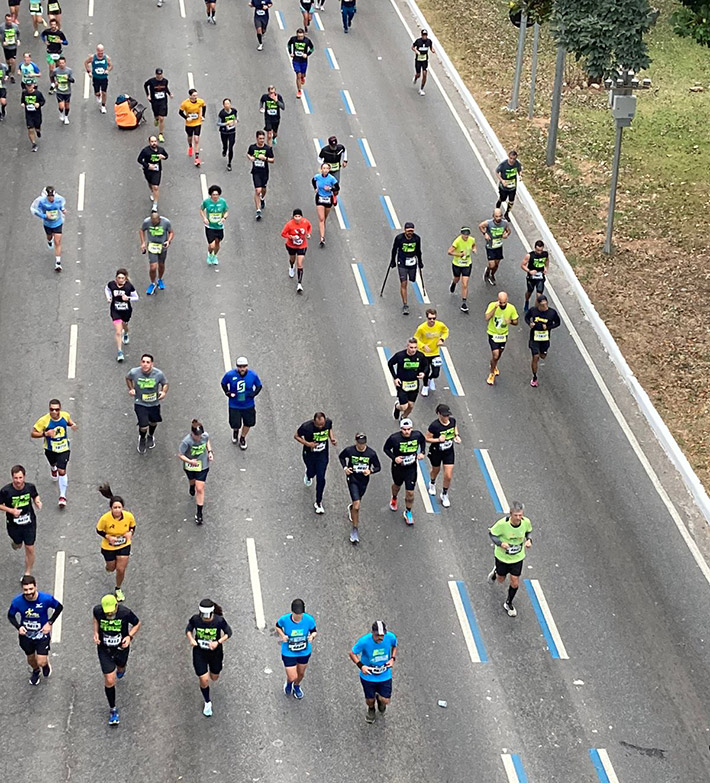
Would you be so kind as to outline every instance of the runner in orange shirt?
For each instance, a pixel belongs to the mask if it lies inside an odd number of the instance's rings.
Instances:
[[[281,233],[286,240],[286,247],[289,257],[289,277],[293,278],[295,273],[293,266],[297,266],[297,293],[303,293],[303,263],[307,250],[307,243],[311,236],[312,227],[310,222],[304,218],[301,209],[295,208],[292,214],[292,219],[286,223]]]

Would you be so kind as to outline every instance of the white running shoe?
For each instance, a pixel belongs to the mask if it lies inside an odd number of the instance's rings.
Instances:
[[[422,386],[421,390],[421,394],[423,397],[427,397],[429,393],[429,387],[427,386]]]
[[[448,495],[448,493],[444,494],[445,493],[440,493],[440,498],[442,505],[443,506],[447,508],[451,505]]]
[[[431,482],[429,482],[428,491],[431,496],[435,496],[436,494],[436,488],[435,483]]]
[[[505,601],[503,605],[503,607],[507,613],[509,617],[515,617],[517,616],[517,612],[516,608],[510,605],[509,605],[507,601]]]
[[[313,484],[313,479],[308,477],[307,472],[305,472],[303,481],[305,486],[309,487]]]
[[[434,379],[430,379],[428,383],[429,390],[434,391],[436,390],[436,386],[435,381]]]
[[[289,267],[289,277],[292,278],[295,276],[295,268],[293,267]]]

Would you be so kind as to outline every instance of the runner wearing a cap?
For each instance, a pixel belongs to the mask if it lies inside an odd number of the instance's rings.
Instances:
[[[398,648],[396,636],[386,628],[384,621],[378,620],[372,624],[372,632],[364,635],[356,642],[349,654],[351,659],[360,670],[360,678],[367,706],[366,723],[373,724],[376,718],[375,701],[379,712],[383,714],[391,700],[392,690],[392,668],[395,662]]]
[[[293,438],[303,445],[302,455],[305,466],[304,483],[308,488],[312,485],[314,476],[316,480],[316,495],[314,504],[315,514],[325,514],[322,503],[326,480],[326,472],[329,459],[329,443],[336,447],[337,441],[333,428],[332,421],[322,412],[316,412],[312,420],[304,422],[298,429]]]
[[[184,470],[189,483],[189,494],[195,497],[196,505],[195,521],[198,526],[203,524],[203,515],[205,484],[211,463],[213,459],[213,452],[208,434],[199,420],[193,419],[191,425],[191,430],[180,443],[178,457],[184,464]]]
[[[449,335],[449,329],[443,322],[437,319],[437,309],[429,307],[426,311],[426,320],[420,324],[415,332],[414,337],[417,341],[418,350],[422,352],[427,360],[427,367],[421,391],[422,396],[428,396],[429,390],[436,391],[436,381],[440,374],[442,363],[440,349]]]
[[[216,682],[223,667],[223,643],[232,636],[232,630],[224,618],[222,608],[210,599],[203,599],[198,606],[199,612],[191,617],[186,627],[185,633],[192,648],[193,658],[193,668],[199,679],[200,689],[204,700],[203,715],[209,717],[213,715],[210,691],[210,681]]]
[[[101,552],[105,562],[106,571],[116,575],[115,597],[120,602],[126,599],[122,589],[122,585],[131,551],[132,539],[136,525],[134,515],[124,508],[123,498],[113,493],[109,484],[105,483],[99,487],[99,492],[110,501],[110,510],[101,516],[97,523],[96,530],[101,537]]]
[[[390,435],[384,445],[384,452],[392,461],[391,471],[392,479],[390,510],[397,511],[397,498],[402,485],[405,484],[405,508],[403,514],[406,524],[410,526],[414,524],[412,509],[414,498],[414,490],[417,480],[417,460],[424,459],[426,444],[424,436],[419,430],[413,430],[413,422],[408,418],[403,418],[400,422],[400,431]]]
[[[285,244],[289,258],[289,277],[293,278],[296,273],[297,266],[297,293],[302,293],[303,265],[308,243],[311,236],[312,227],[310,221],[304,218],[301,209],[295,208],[292,214],[292,219],[286,223],[280,235],[286,239]]]
[[[104,678],[104,689],[110,709],[108,725],[118,725],[120,721],[116,701],[115,685],[117,679],[121,679],[125,673],[132,641],[140,629],[140,621],[133,611],[123,605],[119,605],[114,595],[108,594],[101,599],[101,603],[93,607],[93,640],[97,647],[99,661]]]
[[[315,193],[315,201],[318,217],[320,236],[320,241],[319,245],[322,249],[325,245],[326,222],[331,209],[337,202],[337,197],[340,187],[338,181],[330,172],[330,167],[328,163],[321,163],[320,172],[313,176],[312,183]]]
[[[291,612],[283,615],[277,620],[275,627],[281,646],[282,661],[285,667],[286,679],[283,689],[286,695],[292,695],[298,700],[302,699],[304,695],[300,686],[305,674],[312,650],[312,642],[317,636],[316,622],[312,615],[305,613],[305,605],[303,599],[297,598],[291,602]]]
[[[158,127],[159,133],[158,138],[159,142],[164,143],[164,125],[168,112],[168,97],[172,98],[173,96],[169,89],[168,80],[164,77],[162,68],[155,68],[155,76],[147,80],[144,84],[144,90],[147,97],[149,99],[154,117],[154,124]]]
[[[550,344],[550,332],[561,325],[561,320],[557,311],[553,308],[549,307],[547,298],[544,294],[537,296],[537,305],[526,312],[524,317],[526,322],[530,327],[529,346],[532,356],[531,364],[532,376],[530,383],[531,387],[538,387],[537,371],[540,358],[546,359]]]
[[[359,543],[359,536],[358,531],[361,500],[367,490],[370,475],[381,471],[381,465],[377,453],[367,445],[367,436],[361,432],[355,435],[355,444],[344,448],[340,453],[338,458],[344,470],[351,499],[351,503],[348,506],[348,516],[352,526],[350,536],[351,543],[355,544]]]
[[[229,423],[232,430],[232,443],[239,443],[240,449],[247,450],[246,436],[251,428],[256,424],[255,397],[262,391],[262,384],[258,375],[252,370],[248,368],[248,359],[244,356],[239,356],[236,361],[236,368],[225,373],[221,381],[221,386],[229,401]]]
[[[425,96],[424,87],[427,81],[429,53],[435,54],[432,41],[428,38],[428,30],[422,29],[419,38],[415,40],[411,47],[415,54],[415,75],[412,83],[416,85],[421,75],[421,83],[419,87],[419,95]]]
[[[347,155],[347,151],[344,145],[339,143],[336,136],[331,136],[328,140],[328,144],[322,147],[318,156],[319,160],[319,164],[328,163],[330,167],[330,173],[337,181],[340,185],[340,177],[342,169],[346,167],[348,162]]]
[[[495,274],[503,257],[503,242],[510,235],[511,231],[509,222],[503,218],[501,209],[497,208],[493,211],[492,218],[481,222],[478,227],[485,239],[486,253],[488,262],[482,279],[492,285],[496,284]]]
[[[460,279],[462,283],[462,302],[460,308],[463,313],[468,313],[469,309],[467,304],[468,288],[472,267],[472,255],[476,250],[476,241],[471,235],[471,227],[463,226],[458,237],[452,243],[447,254],[452,257],[452,269],[453,279],[449,289],[453,295]]]
[[[418,348],[418,341],[416,337],[412,337],[408,340],[406,348],[392,355],[388,361],[388,368],[393,378],[397,394],[397,402],[395,403],[393,415],[395,419],[410,416],[419,392],[419,381],[427,382],[428,359]]]
[[[403,315],[409,315],[408,296],[408,281],[414,283],[416,279],[417,267],[423,268],[421,238],[414,231],[414,222],[405,222],[404,231],[396,236],[393,242],[391,253],[390,268],[398,267],[400,283],[400,291],[403,304],[402,309]]]
[[[488,323],[487,331],[489,346],[491,350],[490,371],[487,380],[488,385],[494,385],[495,379],[499,374],[498,364],[506,345],[510,325],[517,325],[519,318],[516,308],[508,302],[508,294],[502,290],[498,295],[497,301],[491,302],[486,309],[485,318]]]
[[[461,440],[455,418],[451,414],[450,408],[444,404],[439,404],[436,409],[437,417],[429,426],[425,436],[426,441],[430,444],[429,451],[429,458],[431,465],[430,480],[428,490],[430,495],[436,496],[436,480],[443,464],[443,485],[440,501],[445,508],[451,506],[448,494],[452,478],[455,459],[454,444],[459,444]]]

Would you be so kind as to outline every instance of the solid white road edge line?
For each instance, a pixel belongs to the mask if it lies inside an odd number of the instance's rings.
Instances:
[[[480,453],[488,471],[492,483],[502,509],[506,514],[510,507],[503,490],[502,485],[498,477],[487,449],[480,449]]]
[[[557,627],[552,615],[546,598],[538,580],[536,579],[530,579],[530,585],[536,594],[541,610],[546,621],[551,635],[556,646],[560,659],[568,660],[569,656],[563,643]]]
[[[194,89],[195,87],[194,79],[192,71],[187,73],[188,87],[190,89]]]
[[[77,205],[77,212],[82,212],[84,208],[85,192],[85,172],[81,172],[79,176],[78,192]]]
[[[361,276],[359,268],[357,263],[351,263],[351,267],[353,272],[358,290],[363,304],[368,305],[370,304],[367,295]]]
[[[377,350],[380,361],[385,377],[389,392],[392,397],[396,397],[396,390],[392,376],[389,370],[387,362],[388,362],[384,347],[380,346],[377,346]]]
[[[55,578],[53,596],[62,603],[64,602],[65,559],[65,551],[59,550],[56,555],[55,566]],[[63,617],[61,614],[53,624],[51,638],[52,643],[60,643],[62,636],[62,621]]]
[[[440,350],[443,355],[445,361],[454,386],[459,397],[466,396],[457,372],[454,366],[449,350],[446,346],[441,346]]]
[[[75,379],[76,375],[77,346],[78,338],[78,324],[72,324],[70,328],[69,358],[68,361],[68,379],[70,380]]]
[[[84,86],[83,95],[84,101],[88,99],[90,95],[90,77],[88,73],[89,72],[85,72],[84,77]]]
[[[450,580],[448,584],[456,612],[467,648],[472,662],[477,663],[482,663],[464,607],[456,581]]]
[[[219,327],[221,347],[224,367],[226,372],[232,369],[226,324],[226,319],[223,317],[219,317]]]
[[[206,174],[202,173],[201,172],[200,177],[201,190],[203,198],[204,199],[208,198],[208,190]]]
[[[257,558],[255,543],[254,538],[246,538],[248,561],[254,606],[256,625],[259,630],[265,629],[265,619]]]

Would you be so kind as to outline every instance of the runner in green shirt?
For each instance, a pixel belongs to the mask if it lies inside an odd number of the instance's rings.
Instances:
[[[517,325],[519,317],[516,308],[508,302],[508,294],[502,290],[498,295],[498,300],[490,303],[486,310],[485,317],[488,324],[487,330],[489,345],[491,349],[490,371],[487,381],[488,385],[494,385],[495,379],[499,374],[497,366],[507,341],[509,325]]]
[[[506,576],[510,575],[510,581],[507,598],[503,606],[510,617],[516,617],[517,611],[513,605],[513,599],[518,590],[523,561],[526,554],[526,550],[532,546],[531,534],[533,529],[530,520],[524,516],[524,505],[517,501],[512,501],[508,515],[498,520],[489,530],[489,536],[495,545],[495,566],[488,576],[489,583],[494,584],[496,581],[501,584],[505,583]]]
[[[224,234],[224,222],[228,216],[229,211],[227,203],[221,196],[223,190],[217,185],[211,185],[208,190],[209,195],[202,203],[200,211],[205,227],[205,231],[208,244],[207,264],[214,265],[219,264],[217,256]]]
[[[471,229],[465,225],[461,230],[459,235],[452,243],[447,254],[452,257],[452,268],[453,280],[450,286],[450,293],[454,293],[458,283],[462,278],[462,302],[459,310],[465,313],[470,312],[467,303],[468,287],[472,266],[472,255],[476,250],[476,241],[471,235]]]

